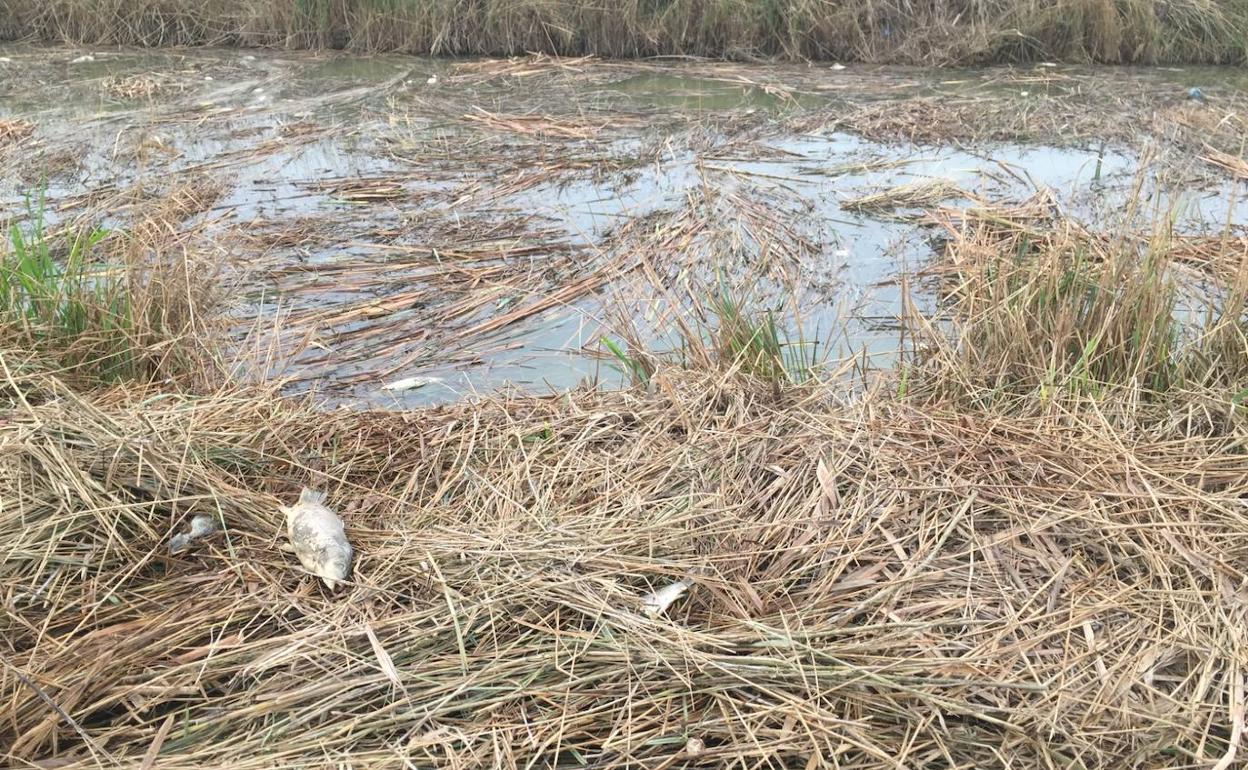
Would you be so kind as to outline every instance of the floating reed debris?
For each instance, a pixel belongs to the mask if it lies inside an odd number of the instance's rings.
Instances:
[[[307,185],[311,189],[326,193],[340,200],[361,203],[398,200],[411,197],[412,193],[397,179],[353,179],[336,181],[318,182]]]
[[[19,119],[6,119],[0,118],[0,143],[8,143],[18,141],[30,136],[34,130],[34,124],[28,121]]]
[[[151,74],[142,73],[138,74],[111,77],[104,81],[103,87],[105,92],[114,98],[130,100],[148,99],[158,94],[168,86],[163,79]]]
[[[491,113],[478,107],[475,112],[465,114],[461,116],[463,120],[483,125],[493,130],[525,135],[550,136],[568,139],[591,139],[597,136],[609,125],[619,125],[616,119],[592,122],[584,119],[557,118],[547,115],[506,115]]]
[[[950,198],[957,197],[970,197],[955,182],[945,179],[929,179],[904,183],[863,196],[846,200],[842,205],[847,209],[854,209],[862,211],[889,211],[901,208],[918,208],[933,207]]]
[[[1240,156],[1210,148],[1202,159],[1210,164],[1226,171],[1234,178],[1248,180],[1248,161]]]
[[[684,763],[794,766],[834,754],[842,768],[952,764],[1044,769],[1061,763],[1110,768],[1129,756],[1140,767],[1237,761],[1248,657],[1241,639],[1248,606],[1240,586],[1248,552],[1248,463],[1233,436],[1110,422],[1097,410],[1032,419],[874,398],[858,406],[833,406],[822,389],[794,386],[782,394],[721,373],[661,373],[646,391],[503,398],[414,413],[320,411],[261,392],[235,391],[194,398],[142,389],[77,392],[8,353],[0,441],[1,612],[0,755],[7,765],[53,762],[63,769],[136,764],[151,755],[159,768],[317,766],[324,762],[528,768],[574,755],[588,765]],[[281,502],[313,482],[337,499],[358,559],[348,584],[332,595],[276,552]],[[223,524],[221,533],[171,557],[166,542],[201,514]],[[697,586],[660,613],[647,612],[647,598],[694,574]]]

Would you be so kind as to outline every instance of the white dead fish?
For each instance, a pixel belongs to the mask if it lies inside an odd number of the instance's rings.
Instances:
[[[169,548],[171,553],[177,553],[189,547],[192,541],[205,537],[216,531],[217,527],[216,521],[212,516],[201,514],[192,518],[189,531],[185,533],[177,533],[169,540]]]
[[[70,64],[74,64],[87,63],[95,61],[95,57],[90,54],[84,54],[70,61]]]
[[[10,57],[4,56],[0,56],[0,63],[9,63],[12,61]]]
[[[653,618],[665,612],[667,608],[684,594],[693,583],[693,579],[685,578],[665,586],[643,597],[641,601],[642,610],[648,616]]]
[[[431,85],[436,85],[438,82],[437,74],[433,74],[426,80],[426,84]]]
[[[838,71],[846,69],[845,65],[839,63],[834,63],[830,65],[830,69],[834,71]]]
[[[339,581],[345,580],[350,572],[353,550],[346,538],[343,523],[336,513],[325,506],[325,494],[305,487],[302,491],[298,501],[294,506],[280,508],[287,518],[289,543],[284,545],[282,549],[295,553],[304,568],[321,578],[329,589],[333,590]]]
[[[413,376],[394,381],[382,386],[382,390],[393,391],[398,391],[414,389],[437,383],[442,382],[441,378],[424,376]]]

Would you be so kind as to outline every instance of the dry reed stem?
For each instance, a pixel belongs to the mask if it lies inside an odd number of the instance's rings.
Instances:
[[[9,143],[18,141],[28,137],[34,132],[34,125],[29,121],[18,119],[0,119],[0,143]]]

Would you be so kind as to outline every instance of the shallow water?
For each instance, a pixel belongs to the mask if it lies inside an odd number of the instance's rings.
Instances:
[[[1022,201],[1042,191],[1090,227],[1120,222],[1142,166],[1144,143],[1087,141],[1058,147],[1035,141],[923,144],[871,141],[837,127],[835,114],[851,97],[867,103],[934,94],[1029,103],[1056,88],[1072,93],[1098,79],[1181,95],[1193,83],[1216,100],[1240,93],[1248,82],[1240,70],[1035,70],[940,71],[870,69],[845,76],[828,68],[597,64],[571,69],[544,62],[445,62],[393,56],[356,57],[216,50],[169,52],[93,52],[95,61],[72,64],[82,50],[0,47],[0,118],[30,120],[35,137],[0,151],[6,169],[0,199],[16,215],[24,195],[44,179],[52,218],[84,217],[127,228],[126,191],[140,187],[158,198],[183,185],[212,186],[215,196],[181,223],[227,251],[247,280],[238,293],[238,340],[274,327],[281,352],[264,367],[339,401],[428,404],[509,386],[563,389],[590,379],[620,381],[601,354],[601,337],[621,338],[623,322],[655,347],[673,344],[670,311],[695,305],[729,282],[787,321],[786,329],[836,358],[866,353],[885,366],[899,344],[900,279],[931,260],[933,229],[913,221],[923,207],[861,211],[846,202],[904,184],[946,180],[961,192],[939,203],[948,207]],[[1173,163],[1139,177],[1148,219],[1171,215],[1181,231],[1213,230],[1244,221],[1243,184]],[[411,375],[434,379],[420,388],[396,393],[380,386]],[[935,310],[930,288],[910,283],[917,309]],[[146,81],[156,84],[148,96],[132,96]]]

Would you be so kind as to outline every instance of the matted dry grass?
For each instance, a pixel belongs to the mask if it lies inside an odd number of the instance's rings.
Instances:
[[[1193,399],[1156,410],[1054,404],[1045,417],[1023,418],[905,402],[877,392],[843,405],[819,387],[772,388],[703,373],[657,374],[652,391],[505,398],[409,413],[322,411],[257,390],[188,397],[131,389],[77,393],[14,354],[3,356],[6,407],[0,414],[0,618],[0,740],[9,766],[278,767],[584,766],[881,767],[1233,767],[1240,761],[1248,651],[1248,467],[1243,420]],[[359,553],[352,585],[332,595],[279,550],[279,506],[306,483],[327,490]],[[166,541],[198,512],[221,519],[227,529],[192,553],[167,556]],[[692,589],[657,619],[639,611],[643,594],[688,575]]]

